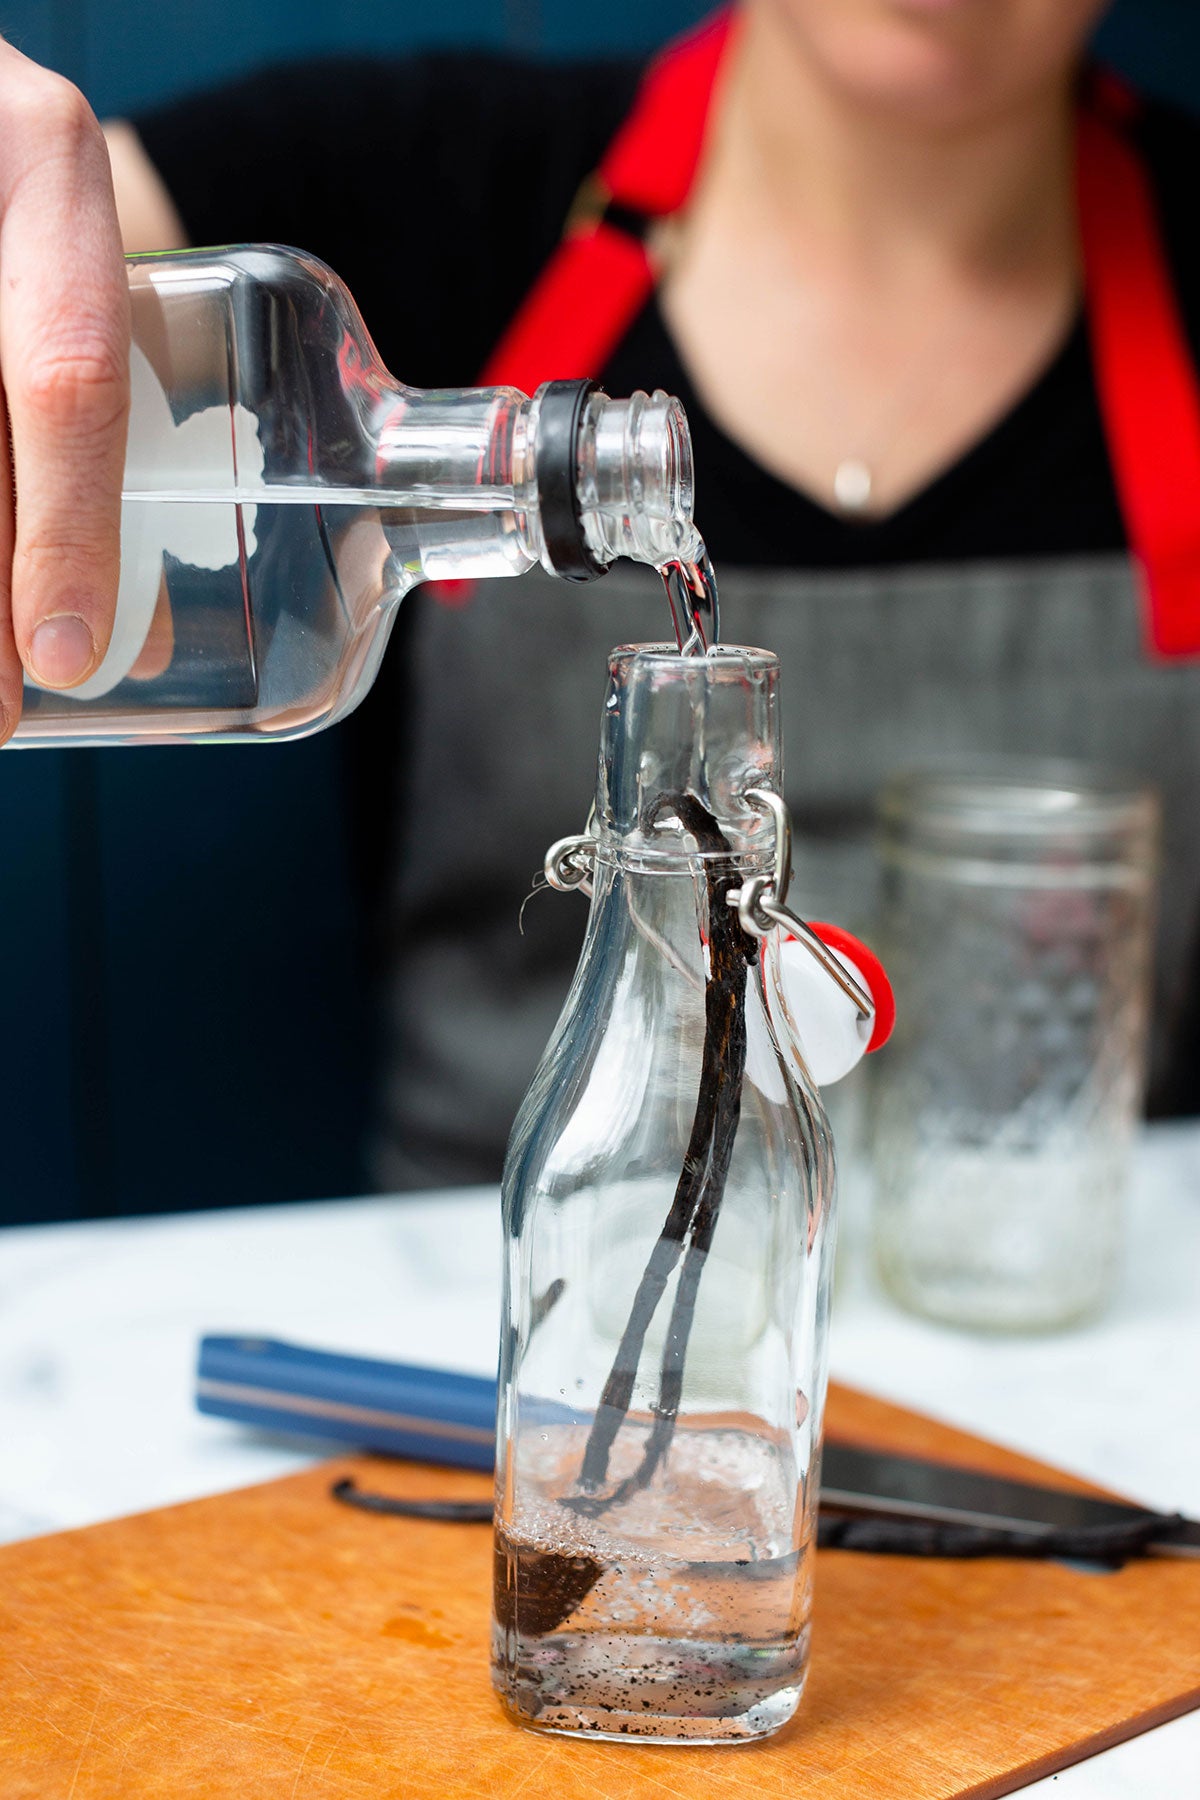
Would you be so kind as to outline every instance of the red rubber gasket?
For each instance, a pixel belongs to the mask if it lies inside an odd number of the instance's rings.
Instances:
[[[842,927],[824,922],[809,921],[811,928],[829,948],[847,957],[858,969],[875,1004],[875,1021],[866,1053],[876,1051],[886,1043],[894,1027],[896,1009],[893,988],[881,961],[864,943]]]

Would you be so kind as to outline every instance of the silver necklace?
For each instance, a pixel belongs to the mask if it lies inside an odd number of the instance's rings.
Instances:
[[[833,495],[838,511],[852,517],[864,515],[869,508],[875,491],[878,463],[898,436],[901,430],[942,385],[950,358],[947,349],[956,350],[971,320],[970,315],[958,321],[957,327],[932,339],[927,352],[908,365],[908,378],[892,391],[891,402],[868,435],[865,455],[860,434],[860,449],[837,462],[833,476]]]
[[[920,379],[901,385],[900,393],[883,415],[881,430],[879,424],[872,435],[879,448],[868,457],[859,452],[845,456],[837,463],[833,477],[833,498],[838,511],[850,516],[863,515],[869,507],[875,488],[875,473],[873,467],[909,416],[921,394]],[[657,222],[647,246],[660,288],[667,273],[678,258],[681,229],[681,215],[671,214]],[[915,373],[918,378],[925,374],[926,358],[920,358]],[[944,339],[936,339],[930,349],[936,352],[944,350]],[[939,359],[942,368],[945,359]]]
[[[839,462],[833,475],[833,492],[838,509],[849,514],[863,513],[870,504],[874,481],[870,466],[862,457],[851,455]]]

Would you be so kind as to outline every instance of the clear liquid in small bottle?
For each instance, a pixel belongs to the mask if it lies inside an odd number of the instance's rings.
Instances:
[[[520,1500],[514,1518],[496,1528],[495,1663],[505,1672],[501,1696],[522,1723],[544,1730],[686,1742],[720,1742],[764,1736],[791,1715],[803,1684],[808,1645],[810,1583],[803,1573],[810,1551],[798,1541],[797,1477],[787,1446],[730,1422],[679,1428],[667,1464],[652,1483],[594,1517],[572,1505],[572,1486],[583,1451],[581,1428],[566,1426],[530,1434],[517,1448]],[[617,1478],[641,1458],[647,1425],[629,1422],[613,1462]]]

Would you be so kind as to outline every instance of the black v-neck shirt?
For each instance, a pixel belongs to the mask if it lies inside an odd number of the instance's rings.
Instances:
[[[641,71],[631,62],[552,64],[494,56],[446,54],[398,60],[327,59],[263,70],[233,84],[136,118],[143,142],[176,201],[192,243],[281,240],[321,255],[347,280],[389,369],[415,386],[470,385],[551,253],[579,184],[593,170],[632,103]],[[1033,386],[983,438],[892,516],[870,523],[839,516],[762,467],[713,420],[696,394],[653,298],[598,374],[613,393],[660,386],[681,396],[691,423],[696,460],[698,517],[715,561],[750,566],[863,567],[920,562],[1056,556],[1121,549],[1125,536],[1104,439],[1082,319]],[[1172,269],[1192,342],[1200,338],[1200,236],[1190,226],[1192,178],[1200,165],[1200,127],[1166,108],[1150,107],[1136,129],[1160,203]]]
[[[612,393],[645,384],[636,371],[654,367],[656,382],[681,398],[689,417],[697,470],[697,516],[714,562],[745,566],[843,568],[981,559],[1006,560],[1121,549],[1125,536],[1093,386],[1086,330],[1080,319],[1048,366],[1016,403],[971,448],[892,514],[868,522],[838,514],[763,467],[717,423],[699,399],[653,298],[614,353],[604,374]]]

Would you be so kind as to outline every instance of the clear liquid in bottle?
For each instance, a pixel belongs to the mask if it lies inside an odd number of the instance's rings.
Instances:
[[[569,1489],[583,1452],[584,1428],[565,1426],[532,1433],[517,1448],[520,1501],[515,1516],[496,1530],[496,1655],[508,1672],[505,1696],[523,1722],[541,1729],[686,1742],[721,1742],[764,1735],[792,1714],[802,1685],[808,1646],[810,1582],[800,1576],[809,1550],[796,1548],[798,1478],[787,1447],[730,1422],[725,1429],[679,1427],[666,1465],[654,1483],[593,1518],[573,1508]],[[624,1431],[612,1472],[617,1479],[637,1465],[648,1425]]]

